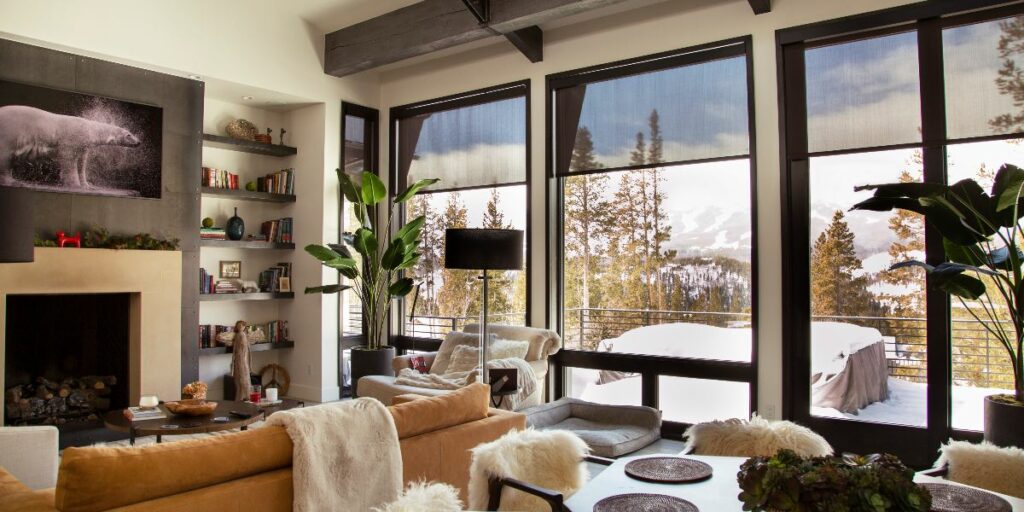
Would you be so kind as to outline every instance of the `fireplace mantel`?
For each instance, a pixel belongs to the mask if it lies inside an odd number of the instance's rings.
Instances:
[[[22,264],[0,264],[0,367],[5,363],[7,295],[34,294],[77,294],[132,293],[129,401],[136,404],[141,394],[155,394],[162,398],[174,399],[179,397],[181,368],[182,253],[177,251],[154,251],[60,248],[35,248],[35,262]],[[53,321],[60,322],[60,311],[54,311]],[[0,411],[4,405],[0,393]]]

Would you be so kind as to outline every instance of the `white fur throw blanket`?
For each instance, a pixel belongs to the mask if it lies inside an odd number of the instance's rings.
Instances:
[[[530,428],[523,431],[511,431],[495,441],[479,445],[472,450],[473,455],[470,470],[469,495],[469,510],[487,510],[489,494],[488,481],[491,476],[516,479],[561,493],[567,498],[584,486],[589,478],[589,473],[583,459],[589,453],[589,449],[584,441],[571,432],[559,430],[540,431]],[[540,498],[504,486],[498,510],[531,511],[551,511],[550,506]]]
[[[293,442],[293,511],[298,512],[334,510],[370,510],[397,500],[403,486],[401,456],[397,432],[392,416],[380,402],[371,398],[358,399],[278,412],[268,418],[265,424],[284,426]]]
[[[1024,449],[1012,447],[1002,448],[986,442],[974,444],[963,441],[952,441],[941,447],[941,454],[936,466],[948,465],[947,479],[953,481],[989,490],[1024,499]]]
[[[476,382],[479,376],[476,369],[468,371],[442,374],[423,374],[411,368],[403,368],[395,378],[395,385],[400,385],[442,390],[455,390]],[[517,368],[518,392],[503,399],[499,408],[509,410],[517,410],[520,404],[535,392],[537,380],[532,366],[525,359],[515,358],[495,359],[488,362],[488,368]]]
[[[771,421],[754,415],[749,421],[737,419],[700,423],[692,426],[683,434],[687,439],[684,451],[704,455],[735,456],[751,457],[756,456],[771,456],[781,449],[788,449],[803,457],[827,456],[833,454],[833,449],[824,438],[807,428],[788,421]]]

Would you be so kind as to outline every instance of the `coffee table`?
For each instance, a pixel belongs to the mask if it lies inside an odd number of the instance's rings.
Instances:
[[[232,401],[218,401],[217,409],[211,414],[203,416],[192,416],[174,415],[167,411],[161,403],[160,407],[168,416],[163,418],[133,422],[123,415],[123,410],[110,411],[103,416],[105,426],[109,429],[129,434],[129,443],[135,445],[135,438],[141,436],[155,435],[157,444],[161,442],[164,435],[182,435],[214,432],[235,429],[247,430],[248,425],[264,419],[266,414],[270,413],[248,402]],[[250,416],[246,418],[229,415],[233,410]],[[214,422],[215,417],[228,417],[228,422]],[[170,424],[178,427],[168,428]]]

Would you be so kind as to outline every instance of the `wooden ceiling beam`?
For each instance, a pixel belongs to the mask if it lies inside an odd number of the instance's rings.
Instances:
[[[490,22],[486,25],[481,24],[461,0],[426,0],[325,35],[324,73],[339,77],[497,35],[513,35],[509,39],[531,59],[538,56],[536,49],[530,46],[538,37],[539,29],[530,28],[552,20],[619,3],[626,0],[490,0],[489,11]],[[513,33],[524,29],[528,31],[517,35]],[[526,42],[526,51],[518,45]]]
[[[755,15],[765,14],[771,11],[771,0],[748,0],[749,3]]]
[[[531,63],[536,63],[543,60],[543,32],[538,26],[530,26],[504,35]]]

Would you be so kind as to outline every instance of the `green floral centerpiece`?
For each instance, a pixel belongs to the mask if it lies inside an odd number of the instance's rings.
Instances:
[[[862,511],[927,512],[931,506],[931,497],[928,491],[913,482],[914,472],[894,456],[888,454],[861,456],[846,454],[841,456],[802,458],[789,450],[781,450],[772,457],[754,457],[743,463],[737,477],[742,491],[739,496],[745,511],[765,512],[772,511],[815,512],[857,512]]]

